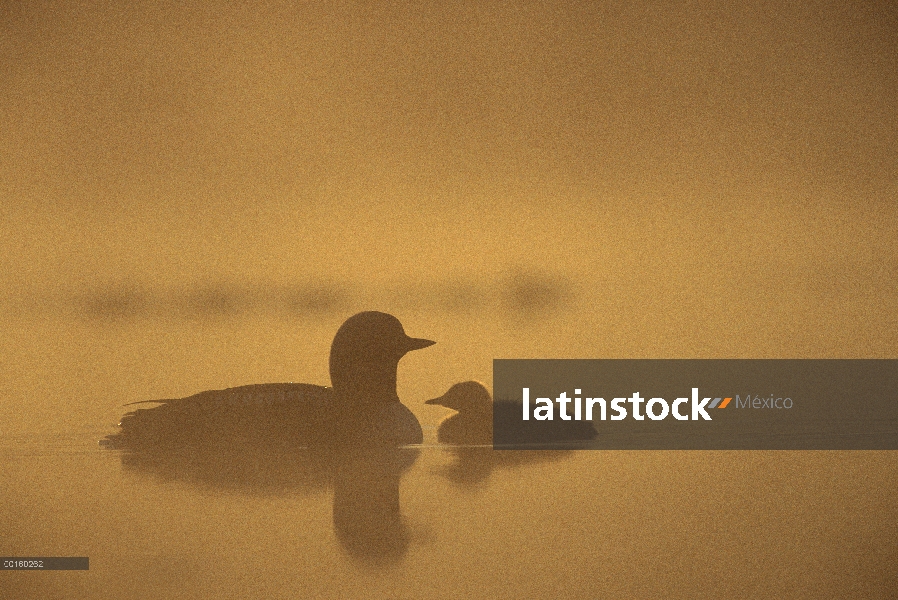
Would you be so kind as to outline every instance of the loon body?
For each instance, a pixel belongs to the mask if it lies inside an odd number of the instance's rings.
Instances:
[[[159,403],[157,407],[135,410],[123,416],[120,425],[121,431],[106,438],[102,443],[111,448],[135,448],[180,446],[227,447],[249,444],[276,446],[323,446],[349,444],[382,443],[393,445],[417,444],[423,441],[421,427],[413,413],[399,401],[396,391],[396,373],[399,360],[408,352],[433,345],[434,341],[408,337],[398,319],[385,313],[370,311],[351,316],[338,330],[331,346],[330,359],[331,387],[300,383],[277,383],[250,385],[202,392],[186,398],[140,402],[132,404]]]

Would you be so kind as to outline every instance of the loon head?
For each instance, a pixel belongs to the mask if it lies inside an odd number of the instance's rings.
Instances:
[[[443,406],[457,411],[461,414],[472,414],[492,411],[492,400],[489,392],[482,383],[475,381],[467,381],[455,384],[443,395],[426,401],[425,404]]]
[[[435,341],[409,337],[396,317],[382,312],[368,311],[353,315],[341,325],[332,342],[330,356],[330,375],[333,388],[339,394],[374,401],[399,401],[396,392],[396,373],[399,360],[408,352],[434,345]]]

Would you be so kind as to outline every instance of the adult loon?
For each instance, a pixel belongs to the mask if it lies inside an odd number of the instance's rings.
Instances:
[[[396,317],[382,312],[369,311],[353,315],[341,325],[332,342],[330,354],[331,387],[300,383],[257,384],[203,392],[184,398],[133,403],[160,403],[157,407],[135,410],[123,416],[119,431],[100,442],[111,448],[133,449],[193,446],[229,448],[251,445],[271,447],[314,447],[386,443],[392,445],[420,444],[424,439],[417,417],[398,399],[396,384],[398,362],[407,352],[432,346],[434,341],[409,337]]]

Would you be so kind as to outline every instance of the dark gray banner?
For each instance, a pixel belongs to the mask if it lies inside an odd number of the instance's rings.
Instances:
[[[0,557],[0,569],[9,570],[89,570],[89,557]]]
[[[752,359],[684,359],[508,360],[498,359],[494,361],[494,385],[493,442],[496,449],[603,449],[898,450],[898,360]]]

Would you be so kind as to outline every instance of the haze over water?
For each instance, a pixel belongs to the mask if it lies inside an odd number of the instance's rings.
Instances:
[[[448,8],[333,6],[140,4],[128,8],[12,2],[0,9],[0,114],[0,344],[0,555],[90,556],[90,572],[0,573],[0,597],[549,597],[563,591],[571,597],[890,597],[896,592],[898,466],[894,452],[579,452],[561,459],[493,469],[475,484],[447,477],[456,457],[435,444],[435,427],[447,411],[422,404],[461,380],[478,379],[491,386],[492,358],[894,358],[898,340],[898,171],[896,165],[895,8],[879,5],[776,4],[734,12],[720,8],[456,4]],[[351,557],[335,537],[330,489],[230,487],[128,469],[118,453],[97,447],[132,402],[260,382],[328,383],[327,356],[332,336],[344,318],[365,309],[398,315],[409,334],[439,342],[399,363],[399,395],[425,426],[425,447],[400,480],[401,509],[411,532],[407,552],[384,565]]]

